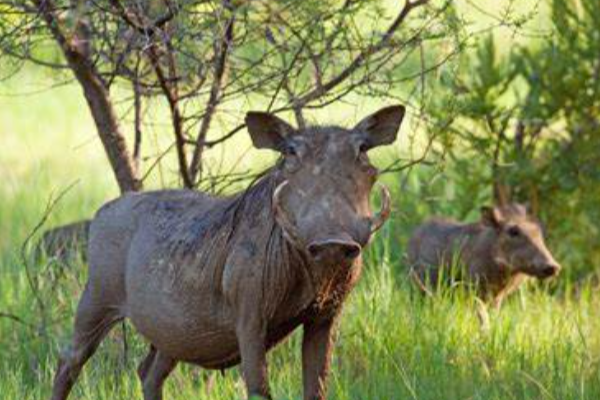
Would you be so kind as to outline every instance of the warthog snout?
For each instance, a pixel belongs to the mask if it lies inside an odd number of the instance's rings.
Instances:
[[[559,264],[555,263],[549,263],[542,265],[539,269],[539,277],[543,279],[553,277],[558,275],[559,273],[561,268]]]
[[[354,261],[361,254],[361,246],[356,242],[349,240],[328,239],[326,240],[313,242],[307,246],[307,253],[317,262],[322,262],[341,263]]]

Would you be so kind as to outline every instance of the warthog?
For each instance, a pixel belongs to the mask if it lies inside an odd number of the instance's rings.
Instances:
[[[428,281],[436,286],[441,275],[449,277],[452,273],[449,268],[457,265],[463,267],[462,272],[467,276],[458,276],[470,282],[475,282],[480,293],[486,298],[491,299],[494,306],[499,307],[503,299],[518,287],[527,275],[543,279],[557,275],[561,268],[545,245],[542,230],[538,221],[526,213],[526,208],[519,204],[510,204],[502,207],[483,207],[480,223],[464,224],[452,220],[436,218],[429,221],[417,228],[410,240],[408,250],[408,258],[413,270],[414,276],[419,284]]]
[[[68,264],[80,257],[84,262],[87,256],[85,251],[87,246],[89,228],[91,221],[87,220],[83,220],[50,229],[44,233],[40,239],[36,244],[34,254],[36,259],[40,259],[44,256],[54,259],[63,263]]]
[[[145,400],[162,399],[162,384],[178,362],[188,362],[210,369],[224,369],[240,363],[249,396],[269,397],[266,352],[299,326],[303,326],[302,363],[305,399],[323,399],[336,324],[343,302],[360,275],[362,250],[388,217],[390,210],[389,192],[382,186],[382,211],[372,216],[368,199],[378,173],[366,154],[371,148],[393,143],[404,115],[404,107],[394,106],[380,110],[350,130],[335,126],[318,127],[296,130],[280,119],[267,113],[250,112],[245,120],[255,148],[277,149],[283,155],[277,165],[246,190],[230,197],[220,198],[193,191],[177,190],[127,194],[101,208],[92,222],[88,249],[89,279],[76,312],[74,335],[71,345],[61,356],[54,381],[53,400],[64,400],[83,366],[113,325],[126,317],[151,344],[150,351],[138,368]]]

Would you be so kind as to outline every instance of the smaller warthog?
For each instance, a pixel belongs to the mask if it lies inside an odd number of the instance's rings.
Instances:
[[[475,283],[479,293],[496,307],[500,306],[503,299],[520,285],[528,275],[542,279],[557,276],[560,266],[545,245],[541,226],[537,220],[528,214],[525,207],[519,203],[498,207],[482,207],[481,222],[469,224],[460,223],[449,219],[435,218],[417,228],[410,240],[408,250],[408,257],[413,276],[421,286],[425,281],[436,286],[441,277],[457,277],[466,281]],[[451,271],[454,266],[458,266],[457,271]]]
[[[69,264],[80,257],[82,261],[86,261],[87,257],[86,251],[89,229],[91,222],[90,220],[82,220],[50,229],[45,232],[35,246],[35,258],[39,260],[45,257],[58,261],[64,264]]]

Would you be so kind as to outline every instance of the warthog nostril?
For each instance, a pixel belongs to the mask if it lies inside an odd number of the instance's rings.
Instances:
[[[316,258],[317,258],[321,250],[322,246],[321,246],[317,244],[312,244],[308,246],[308,251],[311,257]]]
[[[541,270],[543,278],[544,277],[551,277],[557,275],[560,269],[559,265],[549,264],[545,266]]]
[[[310,244],[307,250],[311,257],[318,260],[324,260],[328,259],[334,261],[343,259],[349,261],[356,259],[361,254],[361,246],[354,242],[350,242],[330,240],[326,241],[316,242]]]
[[[352,244],[354,245],[344,246],[344,250],[345,256],[348,259],[354,259],[358,257],[360,255],[361,249],[358,245]]]

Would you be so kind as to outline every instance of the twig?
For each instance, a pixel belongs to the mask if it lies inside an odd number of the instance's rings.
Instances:
[[[12,320],[21,324],[31,329],[35,329],[35,326],[22,318],[14,314],[6,312],[0,312],[0,318],[6,318]]]
[[[407,0],[404,6],[385,33],[377,43],[368,47],[359,53],[359,54],[348,66],[335,77],[323,85],[308,93],[298,100],[299,103],[305,104],[318,98],[337,86],[344,81],[355,72],[358,68],[362,67],[363,64],[369,57],[383,49],[388,43],[398,29],[406,19],[412,10],[418,7],[426,4],[429,0],[423,0],[411,1]]]
[[[204,144],[214,114],[220,101],[221,94],[224,76],[226,70],[228,57],[233,40],[235,17],[235,11],[231,6],[229,0],[224,0],[223,4],[223,8],[229,10],[232,14],[226,23],[225,32],[221,41],[215,48],[217,55],[214,67],[214,76],[206,109],[196,141],[196,147],[194,148],[193,157],[190,166],[190,177],[193,182],[197,182],[201,174],[201,162],[205,147]]]
[[[52,199],[51,197],[40,220],[26,238],[21,247],[21,256],[25,271],[28,283],[40,312],[42,320],[41,331],[45,336],[47,323],[46,307],[43,300],[40,296],[37,281],[33,276],[27,255],[27,250],[32,239],[43,226],[46,222],[57,203],[79,182],[75,181],[61,191],[56,198]]]

